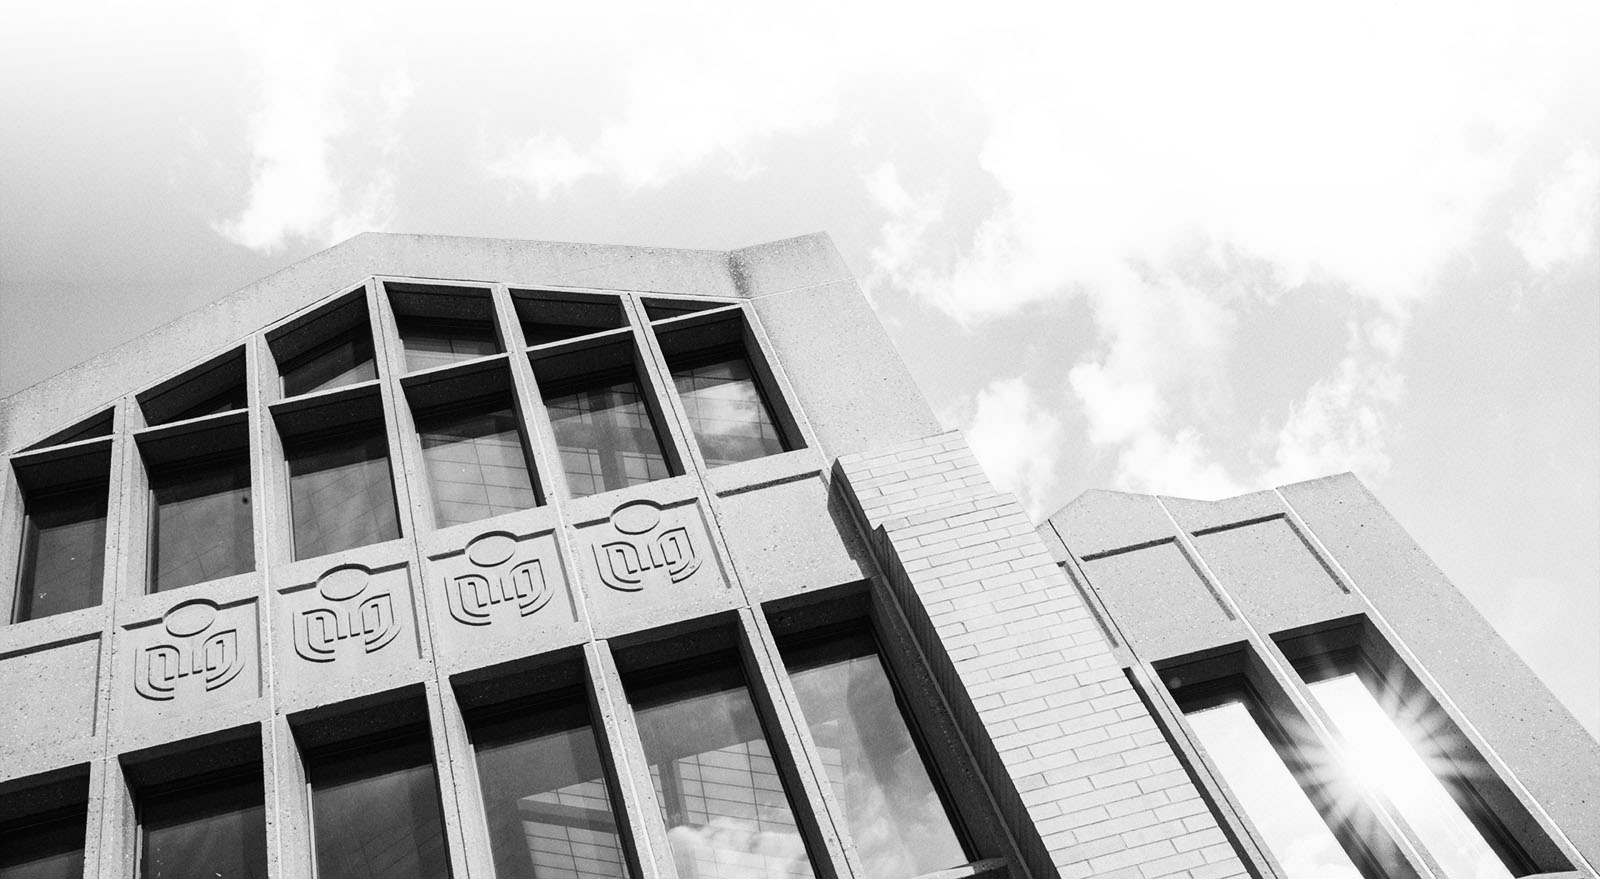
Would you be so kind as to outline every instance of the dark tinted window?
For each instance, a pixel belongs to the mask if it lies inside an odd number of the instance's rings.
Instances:
[[[882,879],[905,879],[963,865],[969,861],[905,719],[872,637],[864,633],[782,651],[808,728],[827,768],[828,780],[868,875]]]
[[[45,819],[0,827],[0,879],[81,879],[84,872],[84,847],[86,835],[85,812],[80,809]]]
[[[541,705],[474,725],[473,736],[497,879],[624,879],[629,875],[595,737],[586,704],[576,701],[558,705]]]
[[[719,466],[779,453],[787,448],[771,409],[755,380],[748,359],[741,354],[731,354],[673,366],[673,377],[701,453],[708,466]]]
[[[27,499],[16,617],[18,621],[36,619],[100,604],[103,578],[108,487],[102,483],[90,487],[41,494]]]
[[[194,877],[223,877],[227,879],[264,879],[267,875],[263,786],[258,769],[247,775],[139,798],[139,820],[142,836],[140,863],[140,879],[190,879]]]
[[[485,322],[403,317],[398,320],[398,327],[405,353],[407,370],[412,372],[474,358],[491,355],[500,352],[493,327]]]
[[[755,706],[735,659],[731,658],[718,669],[690,674],[634,688],[630,693],[639,732],[668,833],[679,876],[683,879],[772,879],[813,876],[808,853]]]
[[[489,410],[460,410],[418,417],[418,429],[433,496],[436,524],[441,527],[468,522],[536,506],[537,502],[514,412],[508,407]]]
[[[312,757],[309,767],[316,873],[318,879],[441,879],[449,875],[441,808],[431,749],[426,735],[415,735]]]
[[[569,487],[574,496],[581,497],[656,480],[670,475],[660,441],[639,384],[631,375],[614,374],[577,388],[568,388],[545,400]]]
[[[295,558],[308,558],[399,537],[399,527],[386,443],[380,427],[351,433],[294,449],[288,457]]]
[[[284,395],[293,396],[358,383],[376,378],[372,339],[367,327],[362,325],[350,330],[298,357],[283,367]]]
[[[157,592],[254,570],[254,562],[249,461],[244,455],[230,460],[175,467],[152,474],[150,591]]]

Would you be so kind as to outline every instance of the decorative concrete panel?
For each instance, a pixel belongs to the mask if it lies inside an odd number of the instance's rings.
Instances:
[[[166,722],[175,715],[213,712],[229,704],[253,700],[261,695],[259,632],[256,601],[250,600],[225,606],[203,598],[174,601],[160,616],[125,625],[118,638],[118,673],[114,680],[119,729],[144,723]]]
[[[1139,654],[1153,660],[1185,654],[1234,639],[1236,622],[1220,597],[1213,592],[1174,539],[1154,545],[1084,560],[1084,569],[1112,617],[1119,621],[1121,632]]]
[[[410,570],[403,564],[368,567],[358,562],[346,562],[333,565],[310,581],[280,588],[276,602],[274,644],[279,701],[296,708],[390,688],[420,677],[421,642],[418,633]]]
[[[96,728],[95,708],[99,679],[100,638],[93,636],[84,639],[39,645],[0,655],[0,779],[73,762],[71,743],[92,738]]]
[[[1363,605],[1344,589],[1285,518],[1279,517],[1251,524],[1201,533],[1194,538],[1201,554],[1223,589],[1237,602],[1243,615],[1262,631],[1269,633],[1363,611]]]
[[[484,665],[582,641],[585,633],[562,561],[553,529],[531,534],[496,526],[471,536],[465,543],[431,553],[426,563],[426,583],[433,620],[434,642],[439,661],[451,671]]]
[[[642,498],[624,501],[611,509],[607,517],[578,523],[574,553],[595,634],[600,637],[650,625],[695,617],[733,606],[736,596],[725,575],[698,498],[666,503]]]

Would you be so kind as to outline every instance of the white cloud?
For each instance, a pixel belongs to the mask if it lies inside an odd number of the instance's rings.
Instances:
[[[1562,264],[1576,262],[1600,250],[1600,158],[1586,148],[1572,151],[1563,164],[1540,189],[1535,203],[1512,221],[1509,234],[1512,241],[1531,266],[1542,273]]]
[[[1014,493],[1035,518],[1047,511],[1042,508],[1056,479],[1057,461],[1065,445],[1062,427],[1057,419],[1040,405],[1021,377],[993,381],[977,395],[975,409],[966,432],[968,441],[976,457],[993,483],[1002,490]]]
[[[394,210],[395,184],[392,167],[400,147],[397,126],[411,100],[412,84],[398,63],[371,80],[371,92],[363,92],[344,76],[336,62],[346,56],[329,33],[330,23],[306,9],[291,5],[242,18],[237,25],[246,58],[254,64],[259,91],[257,108],[250,114],[248,137],[252,157],[248,201],[236,216],[215,224],[219,234],[256,252],[273,252],[293,238],[325,244],[386,225]]]

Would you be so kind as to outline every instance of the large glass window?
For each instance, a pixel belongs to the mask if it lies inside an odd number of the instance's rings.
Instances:
[[[871,634],[863,632],[829,640],[798,645],[782,653],[806,722],[827,768],[828,780],[868,875],[882,879],[904,879],[960,866],[969,860],[911,732]]]
[[[247,455],[228,459],[166,467],[151,474],[151,525],[150,592],[157,592],[251,571],[255,566],[252,522],[250,469]]]
[[[574,699],[565,702],[541,703],[474,724],[472,735],[490,835],[497,879],[626,879],[629,875],[598,746],[585,702]]]
[[[1276,728],[1271,720],[1262,714],[1253,698],[1242,687],[1186,707],[1187,720],[1211,760],[1285,872],[1288,879],[1361,879],[1362,874],[1287,766],[1267,732]]]
[[[431,747],[426,736],[416,734],[313,755],[308,766],[310,784],[316,879],[443,879],[450,876],[441,807]]]
[[[708,466],[719,466],[780,453],[787,447],[772,410],[754,376],[750,362],[743,352],[735,350],[701,356],[673,364],[672,371],[675,384],[703,457]]]
[[[1342,781],[1357,788],[1384,796],[1408,823],[1423,846],[1451,879],[1505,879],[1534,871],[1487,807],[1474,795],[1454,760],[1433,734],[1440,727],[1438,711],[1430,699],[1405,702],[1397,690],[1386,687],[1376,673],[1345,671],[1311,681],[1309,688],[1348,746]]]
[[[693,672],[631,688],[630,699],[680,879],[775,879],[814,876],[809,856],[755,705],[734,657],[709,670]]]
[[[436,523],[440,528],[537,506],[538,500],[532,482],[515,413],[508,405],[497,408],[460,409],[424,414],[416,420],[432,492]]]
[[[569,487],[574,496],[581,497],[664,478],[670,474],[659,437],[640,385],[631,372],[618,372],[592,377],[582,384],[553,392],[545,401]]]
[[[84,848],[86,835],[85,812],[81,807],[41,819],[0,827],[0,879],[81,879],[84,873]]]
[[[291,511],[295,558],[307,558],[392,539],[400,534],[386,441],[380,425],[297,446],[288,453]]]
[[[190,879],[194,877],[225,877],[231,879],[267,879],[266,839],[263,786],[258,769],[249,773],[139,797],[138,814],[141,834],[140,879]]]
[[[284,396],[294,396],[357,383],[377,378],[372,339],[367,326],[363,323],[293,359],[282,368]]]
[[[27,499],[15,620],[20,622],[99,605],[103,578],[108,490],[106,482],[83,487],[40,493]]]
[[[499,347],[492,324],[486,322],[420,317],[400,317],[397,323],[405,354],[407,370],[413,372],[498,353]]]

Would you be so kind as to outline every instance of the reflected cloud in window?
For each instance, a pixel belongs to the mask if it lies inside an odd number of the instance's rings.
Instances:
[[[733,667],[695,673],[641,687],[629,693],[680,879],[795,879],[814,876],[806,848],[754,704],[735,659],[726,660]]]
[[[715,467],[780,453],[787,448],[771,409],[754,378],[749,360],[741,354],[723,354],[672,367],[673,378],[706,465]]]
[[[824,642],[784,650],[784,658],[809,731],[822,755],[835,800],[842,809],[849,834],[870,876],[886,879],[905,879],[966,864],[969,860],[904,717],[872,637],[865,632]]]

